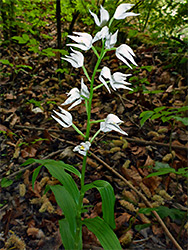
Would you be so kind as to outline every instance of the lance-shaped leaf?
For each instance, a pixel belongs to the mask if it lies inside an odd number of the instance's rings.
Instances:
[[[77,225],[76,221],[77,209],[76,204],[73,199],[73,198],[70,193],[66,190],[66,188],[60,185],[56,185],[54,186],[50,186],[51,189],[54,194],[55,197],[58,205],[59,205],[62,210],[67,221],[69,225],[71,234],[72,234],[73,238],[74,238],[76,231],[76,225]]]
[[[99,217],[94,217],[96,218],[91,218],[85,219],[83,220],[83,224],[85,224],[88,228],[89,230],[95,234],[102,246],[104,250],[122,250],[121,246],[117,237],[113,231],[107,223]]]
[[[68,35],[69,39],[70,38],[78,44],[67,44],[67,46],[77,47],[78,48],[85,51],[89,50],[92,46],[92,37],[91,35],[87,33],[77,32],[72,32],[78,36],[76,36]]]
[[[121,45],[117,48],[115,53],[117,57],[118,58],[125,63],[128,67],[132,68],[128,62],[127,59],[133,64],[136,66],[137,66],[136,62],[134,60],[133,56],[135,56],[134,52],[133,51],[128,45],[124,44]]]
[[[113,189],[111,185],[106,181],[101,180],[97,180],[92,183],[85,185],[84,189],[84,193],[85,192],[90,189],[95,188],[99,191],[102,199],[102,207],[103,217],[105,221],[109,224],[112,229],[115,229],[115,224],[114,213],[115,197]]]
[[[42,165],[37,168],[36,168],[33,174],[32,179],[32,184],[34,187],[34,183],[37,177],[42,166],[45,166],[53,177],[59,180],[69,192],[73,197],[76,203],[78,203],[79,198],[80,194],[79,190],[72,177],[67,173],[64,171],[66,170],[76,175],[80,178],[81,178],[81,174],[80,173],[77,169],[72,166],[68,164],[66,164],[62,161],[57,161],[49,159],[40,160],[38,159],[28,159],[30,160],[29,163],[33,163],[33,162],[41,164]]]
[[[61,111],[61,113],[54,110],[53,110],[56,115],[60,117],[58,119],[56,116],[52,115],[52,116],[59,124],[65,128],[67,128],[71,126],[72,124],[72,116],[69,112],[65,110],[60,107],[59,108]]]
[[[109,132],[113,130],[117,132],[121,133],[125,135],[126,135],[128,134],[119,127],[119,125],[124,122],[123,121],[119,119],[116,115],[112,114],[109,114],[106,119],[104,119],[105,121],[100,123],[100,130],[104,132]]]
[[[130,4],[122,3],[124,4],[120,4],[117,8],[115,12],[113,18],[114,16],[114,19],[118,20],[123,19],[129,16],[137,16],[140,15],[132,12],[126,12],[133,7],[131,6],[134,6],[134,4]]]
[[[69,56],[65,55],[65,57],[61,58],[64,60],[69,62],[69,64],[70,62],[72,66],[76,68],[82,67],[84,63],[84,57],[82,53],[78,51],[74,50],[72,48],[70,49],[74,52],[69,54],[71,55]]]
[[[64,219],[59,220],[59,228],[63,245],[66,250],[70,249],[74,249],[74,239],[72,234],[70,230],[70,226],[67,220],[67,219],[64,218]]]
[[[92,12],[89,10],[91,15],[92,15],[97,26],[101,27],[105,25],[108,21],[110,16],[109,15],[108,11],[106,10],[101,6],[100,9],[100,21],[96,14]]]

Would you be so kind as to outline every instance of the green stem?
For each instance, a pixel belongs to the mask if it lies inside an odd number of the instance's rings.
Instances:
[[[103,84],[101,84],[97,86],[92,89],[95,90],[103,86]]]
[[[87,77],[90,82],[90,95],[88,103],[86,104],[87,114],[87,123],[86,134],[85,137],[84,135],[85,141],[89,141],[90,129],[91,124],[90,122],[91,116],[91,112],[93,93],[93,89],[94,81],[96,73],[101,61],[104,56],[106,51],[105,52],[104,45],[104,41],[103,44],[100,56],[99,56],[93,72],[91,80],[84,66],[82,67]],[[86,168],[87,158],[87,154],[85,155],[83,159],[81,178],[81,188],[80,195],[77,212],[77,226],[75,238],[75,250],[79,249],[78,248],[79,243],[80,231],[82,227],[81,216],[81,210],[83,205],[84,191],[83,192],[84,185]],[[96,135],[101,131],[97,131],[97,132],[94,136],[94,137],[98,136]],[[91,139],[94,140],[94,138]]]
[[[106,120],[102,119],[100,120],[98,120],[90,121],[90,124],[99,123],[100,122],[104,122]]]
[[[76,127],[77,126],[72,123],[72,126],[77,132],[78,133],[84,137],[85,138],[87,137]]]
[[[98,58],[100,57],[97,51],[93,45],[92,48],[95,54]]]
[[[94,135],[90,141],[91,144],[93,141],[100,132],[102,130],[99,129]]]
[[[88,80],[91,82],[91,80],[84,65],[83,64],[82,68]]]

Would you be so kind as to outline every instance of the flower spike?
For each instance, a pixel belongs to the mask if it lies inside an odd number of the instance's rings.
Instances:
[[[69,62],[69,64],[70,62],[72,66],[76,68],[82,67],[84,62],[84,57],[82,53],[78,51],[74,50],[72,48],[70,49],[74,52],[69,54],[71,55],[69,56],[65,55],[66,58],[61,58],[64,60]]]
[[[91,15],[92,15],[97,26],[101,27],[105,25],[108,21],[110,16],[109,15],[108,11],[106,10],[101,6],[100,9],[100,21],[96,14],[92,12],[89,10]]]
[[[61,111],[61,113],[54,110],[53,110],[56,115],[60,117],[60,119],[53,115],[52,116],[59,124],[65,128],[66,128],[70,127],[73,123],[72,122],[72,116],[69,112],[65,110],[60,107],[59,108]]]
[[[129,16],[137,16],[140,15],[132,12],[127,12],[127,10],[131,9],[134,4],[130,4],[122,3],[124,4],[120,4],[117,8],[114,14],[113,18],[117,20],[123,19]]]
[[[123,121],[119,119],[116,115],[112,114],[109,114],[105,120],[105,121],[100,123],[100,130],[104,132],[109,132],[113,130],[122,134],[127,135],[129,135],[118,126],[122,123],[123,123]]]

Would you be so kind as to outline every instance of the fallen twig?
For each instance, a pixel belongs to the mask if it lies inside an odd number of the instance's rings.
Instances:
[[[170,145],[169,144],[163,143],[152,141],[148,141],[141,139],[137,139],[126,137],[126,140],[129,142],[133,142],[142,145],[152,145],[158,147],[168,147],[169,149]],[[43,131],[47,130],[50,134],[50,132],[54,132],[58,134],[65,133],[70,133],[70,131],[63,130],[63,133],[62,130],[51,129],[41,128],[34,127],[30,126],[26,126],[16,125],[14,127],[18,129],[25,129],[32,130]],[[174,145],[172,145],[172,148],[177,149],[188,151],[188,147],[184,146]],[[104,135],[113,139],[119,139],[119,137],[117,136],[106,134],[108,135]]]

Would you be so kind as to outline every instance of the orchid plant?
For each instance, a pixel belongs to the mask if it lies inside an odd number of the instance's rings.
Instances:
[[[75,68],[82,68],[87,79],[81,79],[81,89],[73,88],[67,94],[68,97],[62,106],[70,105],[68,109],[69,110],[83,102],[85,103],[87,118],[87,125],[85,135],[73,122],[72,114],[61,107],[59,107],[60,112],[55,110],[52,116],[63,128],[67,128],[71,126],[83,137],[83,141],[72,150],[77,152],[83,156],[83,163],[81,173],[75,168],[61,161],[47,160],[36,160],[34,161],[41,164],[34,172],[32,181],[33,186],[42,165],[46,167],[51,174],[60,181],[61,185],[50,186],[58,204],[61,208],[63,212],[64,218],[59,221],[60,231],[65,250],[82,250],[82,226],[84,225],[96,235],[102,246],[105,250],[114,249],[118,250],[122,249],[118,239],[113,231],[115,228],[114,207],[115,203],[115,196],[112,186],[107,182],[103,180],[95,181],[89,184],[85,184],[85,175],[88,152],[94,140],[100,132],[105,132],[115,131],[126,136],[128,134],[120,128],[120,124],[124,123],[114,114],[108,114],[106,118],[95,121],[91,120],[91,116],[92,102],[94,91],[103,86],[110,92],[112,88],[116,92],[119,88],[131,90],[130,85],[126,78],[131,75],[119,72],[111,73],[110,69],[106,66],[101,69],[99,77],[101,84],[96,85],[95,80],[101,62],[105,55],[109,51],[115,51],[115,55],[124,63],[131,68],[130,63],[137,66],[134,57],[135,55],[133,51],[128,45],[124,44],[116,48],[115,45],[117,40],[118,30],[113,35],[110,31],[110,27],[114,19],[118,20],[123,19],[129,16],[136,16],[139,15],[128,11],[133,5],[123,3],[117,7],[111,20],[107,10],[101,6],[100,9],[100,18],[90,10],[90,13],[93,17],[95,22],[101,29],[93,38],[90,34],[79,32],[75,32],[67,37],[75,42],[66,45],[71,47],[71,54],[62,58],[63,60],[68,62]],[[84,207],[83,200],[85,193],[91,188],[96,188],[100,193],[102,200],[102,206],[103,218],[99,217],[82,219],[82,213],[87,212],[87,207]],[[72,48],[76,48],[85,51],[92,49],[96,56],[97,60],[92,76],[90,77],[84,65],[84,55],[79,51]],[[98,131],[92,136],[90,134],[91,123],[100,123]],[[72,177],[68,172],[75,174],[80,178],[80,191]],[[100,40],[102,45],[100,52],[95,48],[94,43]],[[87,81],[87,85],[83,81]]]

